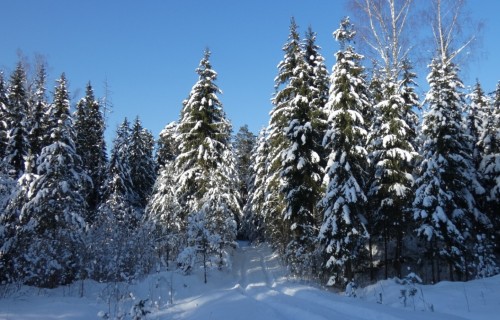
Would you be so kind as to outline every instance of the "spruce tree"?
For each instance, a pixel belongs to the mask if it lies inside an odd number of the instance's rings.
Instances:
[[[484,127],[488,116],[490,104],[478,80],[477,79],[472,92],[468,95],[467,114],[466,121],[467,133],[470,137],[470,141],[472,153],[472,159],[474,167],[478,168],[481,161],[482,154],[478,146],[478,143],[484,131]]]
[[[244,214],[244,220],[243,225],[244,233],[250,241],[262,241],[266,239],[265,234],[266,225],[264,222],[264,206],[266,202],[266,181],[268,174],[268,170],[271,159],[268,158],[269,150],[269,146],[266,128],[263,128],[260,132],[255,145],[252,155],[251,177],[249,187],[249,198],[243,210]]]
[[[245,206],[248,200],[249,194],[249,188],[251,176],[252,152],[255,146],[256,138],[254,134],[250,132],[247,125],[241,126],[238,132],[234,138],[234,148],[236,164],[236,168],[239,175],[239,182],[240,180],[239,190],[241,203],[241,207]]]
[[[237,189],[239,183],[236,172],[233,151],[230,144],[231,132],[231,125],[227,119],[217,94],[221,92],[215,83],[218,74],[212,69],[210,61],[210,51],[206,50],[197,70],[199,79],[193,87],[183,107],[178,125],[178,133],[177,137],[179,154],[175,159],[174,166],[177,173],[177,188],[176,193],[179,203],[183,209],[181,216],[187,223],[187,231],[192,228],[191,222],[197,225],[201,223],[213,237],[219,237],[224,240],[224,247],[233,240],[233,232],[229,225],[232,225],[231,219],[236,223],[240,223],[241,215],[238,201],[239,195]],[[217,211],[209,213],[218,215],[210,221],[204,221],[211,216],[203,214],[209,208],[218,207]],[[186,253],[197,253],[189,244],[187,248],[180,254],[185,258]],[[222,225],[210,225],[214,219],[225,221]],[[215,189],[217,193],[217,199],[211,196]],[[218,217],[223,214],[226,218]],[[193,218],[196,214],[197,218]]]
[[[304,57],[309,66],[309,75],[308,79],[310,94],[310,102],[309,102],[312,124],[315,129],[313,132],[313,140],[316,145],[315,149],[319,153],[321,160],[321,166],[325,168],[326,162],[326,156],[322,149],[322,140],[326,131],[327,125],[327,116],[324,109],[328,100],[329,88],[329,78],[328,71],[325,64],[325,60],[320,52],[321,48],[316,43],[316,34],[310,26],[306,32],[306,36],[303,43]]]
[[[323,173],[320,161],[320,156],[322,149],[316,133],[321,131],[317,124],[317,114],[323,111],[322,106],[316,106],[312,103],[317,97],[312,85],[310,66],[304,58],[304,52],[301,47],[295,47],[295,51],[290,53],[296,57],[296,66],[290,76],[289,82],[283,90],[289,92],[293,97],[283,108],[283,114],[289,122],[284,132],[286,146],[281,152],[281,170],[280,178],[282,182],[280,190],[283,194],[285,209],[283,217],[289,233],[289,240],[285,244],[285,258],[291,267],[292,271],[299,274],[311,270],[312,256],[314,250],[316,237],[316,204],[319,198]]]
[[[368,149],[373,166],[373,175],[368,195],[373,206],[371,216],[377,225],[373,226],[380,234],[383,240],[384,255],[385,277],[388,277],[388,248],[390,240],[395,240],[395,247],[394,268],[398,277],[402,277],[403,247],[403,236],[407,231],[408,221],[411,221],[411,206],[413,198],[413,175],[415,160],[418,155],[416,151],[415,139],[416,135],[414,123],[406,121],[416,117],[413,110],[415,101],[406,101],[403,90],[404,82],[397,79],[387,79],[382,88],[382,99],[375,107],[375,116],[372,127],[368,136]]]
[[[179,152],[178,148],[178,144],[176,140],[178,124],[174,121],[166,125],[164,129],[160,132],[158,142],[157,140],[156,163],[158,170],[163,166],[173,161],[178,156]]]
[[[46,80],[47,74],[44,66],[42,64],[37,72],[34,84],[34,91],[30,100],[29,107],[29,111],[27,117],[28,138],[30,146],[31,155],[33,156],[33,162],[36,163],[37,158],[40,154],[43,147],[46,146],[49,137],[48,126],[50,125],[48,115],[49,103],[48,105],[46,94]]]
[[[88,222],[92,222],[95,217],[95,211],[102,199],[103,185],[106,175],[107,156],[104,136],[105,126],[101,107],[94,95],[93,89],[89,81],[86,88],[86,95],[77,103],[75,112],[76,150],[82,161],[87,174],[91,177],[93,184],[90,190],[87,191],[87,200],[91,214],[87,218]]]
[[[25,219],[21,213],[24,206],[30,198],[30,186],[38,177],[37,175],[33,156],[29,155],[25,160],[25,169],[23,175],[16,181],[4,174],[0,173],[0,179],[1,195],[5,196],[8,190],[8,197],[4,197],[2,203],[0,203],[2,210],[0,214],[0,237],[2,245],[0,248],[0,267],[4,272],[0,279],[6,283],[11,283],[17,281],[24,282],[25,269],[31,263],[23,259],[24,252],[23,239],[23,235],[19,231],[22,227],[21,218]]]
[[[422,129],[425,138],[422,148],[419,178],[415,181],[417,188],[414,203],[414,218],[417,225],[417,234],[426,242],[427,254],[433,273],[433,281],[439,280],[440,273],[439,268],[440,261],[445,261],[449,268],[449,276],[452,281],[456,275],[468,277],[472,261],[472,249],[471,242],[474,242],[475,231],[479,226],[487,228],[490,222],[487,218],[477,207],[475,196],[485,191],[476,178],[475,169],[472,162],[470,138],[465,131],[462,114],[465,102],[463,93],[459,90],[464,87],[458,76],[458,67],[449,59],[434,59],[430,66],[431,71],[428,77],[430,88],[426,98],[428,109],[424,115]]]
[[[303,57],[300,40],[295,20],[292,18],[289,29],[289,33],[288,40],[283,47],[284,55],[283,59],[278,65],[278,74],[275,79],[275,89],[276,91],[272,100],[273,107],[270,113],[270,120],[267,129],[269,148],[269,152],[267,156],[269,160],[269,168],[267,174],[265,185],[266,198],[263,207],[263,214],[266,226],[266,236],[271,242],[280,252],[284,253],[285,247],[289,241],[289,234],[290,226],[287,221],[283,219],[286,205],[283,194],[280,190],[283,185],[282,176],[283,169],[282,160],[282,155],[284,150],[289,148],[291,144],[286,138],[284,133],[290,122],[289,111],[289,106],[290,102],[295,96],[294,88],[288,84],[299,61],[303,61]]]
[[[86,224],[84,220],[87,208],[87,202],[80,192],[81,188],[90,182],[90,178],[85,174],[80,158],[76,153],[74,141],[75,135],[69,110],[70,105],[64,73],[59,80],[54,95],[54,100],[49,109],[50,119],[50,139],[47,146],[43,148],[38,159],[37,177],[30,185],[28,195],[30,200],[22,207],[20,219],[21,226],[19,244],[24,252],[25,266],[22,272],[26,283],[44,287],[53,287],[63,284],[67,284],[76,279],[82,265],[82,258],[80,252],[83,240],[82,235]]]
[[[131,132],[130,125],[126,117],[117,129],[115,138],[113,142],[113,147],[110,155],[110,159],[107,170],[107,178],[104,184],[104,188],[103,201],[99,208],[100,214],[104,211],[109,211],[116,216],[116,220],[128,224],[128,228],[134,229],[140,221],[140,213],[136,211],[135,207],[139,200],[139,196],[134,188],[132,179],[129,159],[130,137]]]
[[[9,126],[8,119],[8,104],[7,89],[5,81],[4,82],[3,72],[0,72],[0,161],[4,161],[3,160],[5,156],[8,143],[8,130]]]
[[[9,87],[7,114],[6,118],[7,120],[8,140],[5,155],[6,162],[11,165],[13,170],[11,174],[15,179],[22,175],[24,168],[24,159],[28,154],[30,150],[29,139],[29,132],[27,126],[27,114],[29,110],[29,103],[27,89],[26,74],[21,62],[19,62],[15,70],[11,76]]]
[[[149,271],[151,265],[149,252],[151,248],[147,243],[148,237],[144,234],[149,231],[143,223],[143,208],[138,207],[139,196],[134,187],[131,174],[130,155],[131,127],[126,117],[116,131],[107,171],[107,178],[104,184],[103,200],[98,209],[97,216],[90,229],[90,237],[91,245],[95,248],[93,254],[96,258],[96,263],[90,267],[93,279],[102,281],[129,281]]]
[[[497,86],[487,114],[485,114],[483,130],[478,142],[478,146],[481,156],[481,161],[479,164],[478,171],[486,191],[483,207],[486,213],[494,224],[494,230],[497,230],[496,239],[496,246],[500,249],[500,235],[498,230],[500,230],[500,216],[497,211],[500,205],[500,81]]]
[[[137,117],[134,122],[131,130],[128,155],[130,166],[130,171],[133,187],[138,196],[138,201],[137,206],[142,209],[144,209],[146,205],[154,184],[156,176],[156,169],[153,155],[154,145],[154,139],[151,133],[143,127],[139,117]]]
[[[180,249],[185,246],[183,232],[186,226],[186,222],[181,217],[181,207],[177,200],[176,193],[175,178],[176,178],[172,160],[160,166],[158,176],[155,182],[152,193],[146,208],[146,221],[150,223],[153,232],[155,248],[162,259],[165,259],[168,268],[170,263],[178,254]]]
[[[345,18],[341,23],[339,29],[334,32],[335,39],[340,42],[341,50],[336,53],[336,60],[330,80],[330,94],[326,108],[328,115],[328,129],[324,138],[324,145],[329,154],[326,177],[327,184],[326,193],[319,203],[324,217],[320,228],[319,235],[326,261],[325,266],[326,272],[331,275],[329,285],[335,284],[341,286],[353,279],[356,268],[362,260],[363,250],[367,237],[365,211],[367,200],[365,192],[367,182],[366,169],[369,163],[365,146],[367,132],[363,116],[363,110],[367,108],[368,101],[364,70],[360,63],[362,56],[356,53],[354,49],[350,44],[355,34],[349,19]]]

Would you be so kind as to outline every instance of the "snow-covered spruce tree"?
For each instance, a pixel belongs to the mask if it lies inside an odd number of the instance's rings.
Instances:
[[[306,32],[306,36],[303,42],[304,58],[308,64],[309,75],[308,79],[310,92],[310,109],[311,117],[314,129],[313,132],[313,139],[315,144],[317,145],[316,150],[320,156],[320,165],[325,168],[327,155],[325,153],[322,147],[322,142],[327,126],[327,116],[324,110],[326,104],[328,100],[329,88],[329,75],[323,57],[320,52],[321,48],[316,43],[316,34],[310,26]]]
[[[440,263],[444,260],[449,266],[449,280],[454,280],[456,275],[468,277],[472,262],[473,252],[471,242],[475,242],[475,231],[479,226],[488,228],[491,222],[477,207],[475,195],[484,193],[484,189],[476,179],[476,172],[472,162],[470,136],[466,133],[462,113],[465,101],[463,93],[459,90],[464,87],[458,76],[458,67],[449,59],[434,59],[430,66],[431,71],[427,78],[430,88],[425,100],[429,109],[424,113],[422,131],[425,137],[421,152],[422,160],[419,176],[416,182],[417,188],[414,203],[414,218],[417,225],[417,233],[426,243],[428,258],[432,268],[432,281],[440,280]]]
[[[8,141],[8,127],[9,127],[7,119],[8,119],[8,112],[7,105],[8,107],[7,89],[5,81],[4,82],[3,72],[0,71],[0,161],[3,160],[6,152]]]
[[[330,94],[326,109],[328,116],[328,128],[323,141],[326,150],[330,152],[326,171],[327,190],[319,205],[323,214],[323,221],[319,232],[319,236],[326,262],[324,266],[327,274],[331,274],[329,285],[343,286],[354,277],[354,272],[362,259],[365,242],[369,236],[366,230],[365,208],[367,201],[365,191],[367,180],[366,170],[369,162],[365,148],[367,132],[362,114],[368,103],[366,82],[363,68],[360,64],[362,56],[356,53],[350,42],[356,33],[346,17],[341,23],[339,29],[334,32],[334,38],[341,43],[341,50],[336,53],[336,60],[330,80]]]
[[[263,204],[262,211],[265,224],[266,237],[276,249],[283,253],[290,239],[289,234],[290,226],[289,221],[284,219],[285,206],[284,195],[280,190],[283,185],[282,174],[283,170],[282,157],[283,151],[289,148],[291,144],[284,134],[290,123],[289,110],[289,105],[296,93],[293,88],[289,84],[299,60],[303,60],[301,44],[295,20],[292,18],[289,29],[289,33],[288,40],[283,47],[284,55],[283,59],[278,65],[278,74],[275,79],[275,89],[276,91],[272,100],[273,107],[270,113],[270,120],[267,128],[268,150],[268,167],[264,190],[266,197]]]
[[[49,135],[48,128],[50,124],[48,121],[48,112],[49,106],[46,95],[46,70],[43,64],[39,66],[34,83],[34,91],[30,99],[29,106],[29,111],[27,115],[28,141],[29,140],[31,154],[33,157],[33,163],[36,163],[37,158],[40,154],[43,147],[46,146],[49,139]]]
[[[177,122],[171,122],[160,132],[156,157],[156,164],[158,172],[151,196],[146,207],[145,219],[152,231],[154,244],[156,250],[162,264],[169,267],[172,260],[175,260],[180,250],[185,247],[185,238],[184,234],[186,222],[181,216],[182,211],[176,195],[176,172],[174,166],[174,162],[178,154],[178,144],[176,143],[177,127]]]
[[[23,174],[17,181],[7,176],[5,171],[0,172],[1,193],[4,200],[0,204],[1,208],[0,219],[0,238],[2,245],[0,248],[0,267],[3,271],[3,275],[0,277],[0,281],[7,283],[11,283],[15,281],[24,281],[23,277],[24,273],[25,264],[31,262],[26,262],[23,258],[23,250],[21,233],[16,232],[21,228],[20,220],[22,208],[30,197],[29,193],[32,182],[37,179],[34,166],[33,156],[29,155],[25,160],[25,169]],[[5,197],[5,190],[10,190],[9,198]]]
[[[216,267],[220,270],[224,266],[231,266],[230,253],[228,249],[235,246],[235,242],[237,227],[234,217],[234,207],[238,205],[237,198],[232,195],[228,191],[226,186],[217,181],[220,176],[216,174],[207,177],[209,187],[200,202],[201,206],[197,212],[192,213],[188,216],[187,227],[187,247],[178,255],[178,262],[182,265],[184,272],[189,273],[196,266],[197,258],[201,258],[206,284],[207,280],[207,270],[211,267]]]
[[[248,125],[245,125],[240,128],[238,132],[234,137],[234,141],[233,145],[235,154],[236,167],[239,177],[239,188],[241,207],[244,207],[248,201],[251,176],[252,150],[254,150],[256,139],[255,135],[249,131]]]
[[[485,120],[483,130],[478,143],[481,156],[481,161],[478,168],[482,181],[483,185],[487,191],[484,205],[485,211],[495,225],[494,230],[497,230],[496,240],[497,239],[496,246],[500,248],[500,216],[497,211],[500,205],[500,82],[496,86],[496,91],[487,114],[485,116]]]
[[[87,174],[91,177],[93,184],[91,189],[86,192],[87,196],[87,201],[89,204],[90,216],[86,217],[88,222],[92,223],[95,216],[95,211],[102,199],[103,185],[106,175],[107,156],[104,135],[105,127],[104,120],[100,104],[95,97],[91,83],[89,82],[86,88],[86,95],[77,103],[75,112],[76,148],[77,152],[80,156]]]
[[[490,105],[491,105],[478,80],[476,80],[476,83],[473,88],[471,93],[467,96],[468,100],[466,111],[467,115],[465,124],[467,129],[467,133],[470,137],[471,148],[472,152],[472,159],[474,167],[478,169],[482,155],[478,145],[479,140],[482,135],[489,111]]]
[[[243,223],[242,224],[243,232],[250,241],[261,241],[265,240],[265,228],[263,210],[266,199],[266,182],[270,160],[268,156],[269,152],[269,147],[266,128],[263,128],[260,132],[255,145],[252,155],[251,177],[249,187],[249,197],[247,203],[243,209],[244,215]]]
[[[418,155],[416,151],[415,139],[416,135],[414,124],[406,121],[417,117],[412,109],[416,106],[415,96],[407,96],[409,101],[404,100],[403,81],[396,79],[386,79],[382,87],[382,99],[375,107],[375,117],[368,138],[368,150],[370,159],[373,165],[373,174],[368,193],[369,201],[372,207],[370,215],[374,230],[380,235],[383,241],[385,277],[388,278],[389,257],[389,242],[395,239],[395,248],[393,264],[396,276],[402,278],[403,248],[403,236],[409,231],[408,222],[412,221],[411,216],[414,183],[413,174],[415,167],[415,159]]]
[[[183,235],[186,223],[181,217],[181,209],[176,196],[175,173],[172,160],[163,164],[160,168],[150,199],[146,208],[145,217],[146,222],[149,223],[152,230],[155,248],[161,261],[166,267],[170,267],[170,262],[176,258],[180,249],[185,246],[185,240]]]
[[[27,113],[29,110],[29,102],[27,89],[26,74],[21,62],[20,61],[11,76],[8,92],[8,102],[6,115],[6,119],[8,134],[8,140],[5,155],[6,162],[12,166],[13,172],[10,174],[17,179],[22,175],[24,168],[24,159],[28,154],[30,149],[29,142],[29,132],[27,126]]]
[[[177,130],[177,137],[179,153],[174,162],[174,166],[177,173],[177,187],[176,194],[182,209],[181,218],[187,221],[187,229],[191,229],[190,221],[199,221],[187,217],[201,212],[211,198],[207,198],[209,191],[213,189],[220,192],[214,206],[226,206],[231,215],[233,220],[239,223],[241,219],[241,214],[238,202],[238,179],[235,167],[234,155],[230,145],[231,133],[231,125],[227,119],[217,94],[221,92],[215,83],[218,74],[212,69],[210,61],[210,52],[207,48],[197,70],[199,79],[193,87],[187,100],[185,100]],[[227,229],[209,230],[213,236],[218,236],[224,239],[232,238]],[[202,221],[203,225],[209,226],[210,221]],[[223,199],[223,203],[216,202]]]
[[[293,96],[282,109],[283,115],[288,121],[288,126],[284,129],[286,147],[281,152],[281,169],[280,178],[282,182],[280,190],[283,195],[285,207],[283,218],[284,224],[289,229],[285,231],[289,234],[287,242],[283,242],[285,249],[284,257],[294,274],[303,274],[307,271],[311,271],[312,264],[314,260],[312,256],[317,238],[317,222],[316,205],[320,197],[323,172],[320,162],[320,156],[322,148],[316,133],[321,131],[318,125],[319,119],[318,114],[323,111],[322,106],[316,106],[312,103],[316,94],[312,86],[313,80],[309,78],[312,73],[309,65],[304,58],[304,50],[300,47],[295,47],[295,51],[289,53],[296,57],[296,66],[291,74],[288,82],[283,90],[288,92]]]
[[[28,194],[28,201],[23,207],[19,218],[21,226],[18,231],[18,245],[23,254],[23,268],[20,272],[26,283],[42,287],[52,287],[69,283],[78,277],[82,265],[81,248],[83,244],[82,237],[85,226],[84,218],[86,214],[87,204],[81,193],[86,184],[91,183],[82,166],[80,157],[76,154],[74,141],[75,135],[69,110],[70,107],[65,77],[64,73],[59,80],[54,92],[54,100],[49,109],[50,121],[50,139],[47,146],[43,148],[37,162],[37,175],[35,180],[30,184]]]
[[[156,165],[158,169],[167,164],[173,161],[177,157],[179,153],[178,148],[178,144],[176,141],[178,123],[174,121],[166,125],[164,129],[160,132],[158,141],[157,142],[156,161]]]
[[[90,245],[95,262],[87,267],[93,279],[105,281],[129,281],[149,271],[151,267],[151,248],[147,243],[148,238],[143,235],[146,231],[141,224],[143,218],[141,209],[137,207],[138,196],[134,189],[130,171],[129,153],[131,129],[128,121],[126,118],[117,129],[116,135],[108,166],[107,178],[104,184],[104,198],[98,210],[97,216],[90,229]]]
[[[129,158],[131,172],[130,172],[134,190],[138,195],[138,207],[144,209],[146,205],[154,184],[156,176],[156,165],[153,154],[154,146],[154,139],[152,134],[142,126],[140,119],[137,116],[131,129],[129,148],[128,156]]]
[[[113,145],[107,170],[107,178],[104,184],[104,191],[102,204],[100,206],[99,211],[110,211],[115,215],[117,220],[126,223],[130,229],[134,229],[138,224],[141,218],[140,213],[135,209],[138,202],[138,195],[134,187],[131,175],[131,171],[129,158],[130,138],[131,132],[130,125],[126,117],[117,129]],[[115,210],[114,205],[120,206],[121,210]]]

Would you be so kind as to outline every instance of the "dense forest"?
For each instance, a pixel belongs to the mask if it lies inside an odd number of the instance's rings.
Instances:
[[[218,96],[217,75],[210,62],[211,52],[206,49],[197,69],[198,79],[183,102],[178,121],[167,124],[156,140],[137,118],[119,125],[110,151],[105,144],[104,104],[95,96],[90,82],[83,97],[72,107],[65,74],[58,79],[52,97],[48,97],[46,66],[41,62],[31,75],[20,61],[10,75],[0,74],[0,283],[18,283],[51,288],[88,278],[100,281],[131,281],[163,267],[189,273],[195,268],[220,269],[231,266],[231,250],[239,239],[270,242],[293,275],[344,288],[351,280],[368,282],[390,277],[404,277],[410,269],[428,282],[486,277],[498,273],[500,178],[500,82],[495,92],[486,94],[478,80],[469,91],[461,81],[457,57],[463,47],[452,42],[456,20],[437,19],[435,56],[428,63],[428,91],[423,98],[417,94],[417,81],[412,62],[401,47],[398,30],[405,26],[399,18],[408,12],[404,4],[387,29],[372,27],[382,21],[373,16],[371,35],[382,42],[370,42],[380,61],[369,63],[355,46],[358,29],[345,17],[333,35],[339,46],[332,69],[329,73],[311,27],[301,38],[298,25],[292,18],[277,73],[268,126],[255,135],[244,125],[235,135]]]

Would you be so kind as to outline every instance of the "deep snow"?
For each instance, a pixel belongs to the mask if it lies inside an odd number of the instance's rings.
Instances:
[[[242,242],[235,252],[231,270],[210,270],[208,283],[204,284],[201,270],[188,276],[175,272],[160,272],[134,284],[102,284],[90,281],[52,290],[29,288],[2,287],[0,293],[0,319],[99,319],[98,315],[109,314],[112,318],[121,315],[128,319],[132,307],[142,299],[149,299],[146,304],[151,312],[147,319],[257,319],[262,320],[273,319],[347,319],[351,320],[364,319],[368,320],[377,319],[391,320],[404,319],[497,319],[500,313],[500,276],[468,282],[443,282],[436,285],[415,285],[415,296],[407,296],[405,308],[400,290],[410,289],[392,280],[381,281],[373,285],[357,290],[357,298],[349,297],[287,278],[285,269],[281,266],[278,258],[267,245],[250,246]]]

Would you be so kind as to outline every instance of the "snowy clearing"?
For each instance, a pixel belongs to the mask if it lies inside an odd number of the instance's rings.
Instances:
[[[495,319],[500,312],[500,276],[466,283],[458,282],[443,282],[436,285],[416,285],[414,291],[391,280],[381,281],[373,285],[357,290],[357,298],[348,297],[287,278],[285,270],[281,265],[278,258],[267,245],[250,246],[241,241],[239,248],[235,250],[232,271],[210,271],[207,285],[203,283],[203,275],[201,271],[188,276],[164,271],[151,276],[136,284],[101,284],[90,281],[83,282],[83,297],[80,298],[82,282],[52,290],[25,287],[17,288],[2,288],[0,302],[0,319],[95,319],[107,313],[112,317],[123,316],[128,320],[132,307],[142,299],[150,299],[144,304],[150,312],[146,319],[287,319],[347,319],[351,320],[364,319],[368,320],[377,319],[391,320],[402,319]],[[407,296],[405,308],[401,290],[406,290]]]

